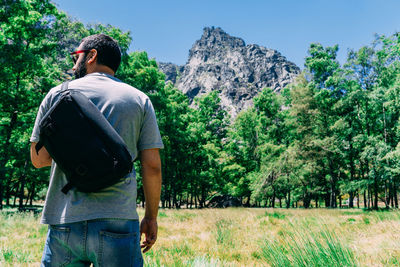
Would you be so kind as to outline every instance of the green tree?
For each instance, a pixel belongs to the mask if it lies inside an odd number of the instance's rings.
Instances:
[[[226,148],[231,159],[230,166],[226,169],[231,169],[234,167],[239,170],[236,175],[230,174],[231,194],[238,197],[247,198],[247,204],[249,205],[252,192],[250,188],[251,181],[257,177],[250,173],[258,173],[260,166],[260,155],[257,149],[259,144],[260,132],[260,122],[257,117],[257,113],[254,108],[250,108],[241,112],[240,112],[233,123],[229,128],[228,136],[228,140]]]
[[[190,150],[188,150],[189,161],[193,171],[190,175],[192,178],[192,191],[197,192],[200,207],[204,207],[206,201],[212,193],[218,190],[220,191],[222,187],[223,172],[225,164],[223,164],[224,160],[223,146],[227,132],[228,120],[227,113],[222,107],[218,91],[213,91],[205,95],[195,98],[194,103],[196,107],[192,111],[187,130],[189,134],[190,144]]]
[[[53,4],[45,0],[12,1],[8,0],[3,1],[3,7],[0,11],[0,62],[2,66],[0,73],[1,140],[0,157],[0,208],[2,208],[3,191],[5,185],[8,192],[11,185],[11,181],[17,175],[25,178],[26,172],[18,173],[18,166],[27,166],[22,168],[27,169],[29,159],[28,138],[34,118],[33,109],[40,103],[40,99],[43,94],[44,88],[55,85],[55,77],[59,77],[59,70],[50,59],[56,50],[57,41],[52,34],[54,27],[54,22],[58,17],[59,13]],[[25,185],[24,180],[19,183]],[[22,185],[20,191],[24,190]]]

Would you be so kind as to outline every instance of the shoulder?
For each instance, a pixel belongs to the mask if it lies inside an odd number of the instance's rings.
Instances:
[[[44,98],[42,104],[51,104],[54,100],[58,94],[61,90],[62,84],[60,84],[50,89]]]
[[[118,87],[119,91],[124,97],[133,99],[137,102],[141,103],[146,106],[149,101],[151,104],[150,98],[143,92],[139,89],[119,80],[120,79],[115,78],[114,80],[113,78],[114,86]]]
[[[132,86],[122,81],[117,78],[113,77],[113,79],[112,79],[115,83],[117,85],[132,93],[133,94],[137,95],[139,97],[144,100],[149,100],[149,97],[143,92],[139,89]]]
[[[70,87],[76,89],[99,89],[112,90],[116,93],[124,93],[137,96],[143,99],[148,99],[147,95],[138,89],[124,82],[113,76],[107,74],[101,73],[91,73],[79,79],[73,80],[70,83]]]
[[[59,92],[61,91],[62,83],[58,85],[49,90],[48,94],[46,95],[52,96],[50,95],[55,95]]]

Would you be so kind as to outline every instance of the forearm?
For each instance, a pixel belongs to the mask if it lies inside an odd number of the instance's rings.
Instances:
[[[158,212],[158,208],[160,200],[161,188],[162,179],[161,176],[161,168],[152,168],[143,166],[142,168],[143,186],[145,198],[145,217],[147,218],[156,219]]]
[[[44,146],[39,151],[39,153],[37,153],[35,147],[37,143],[31,143],[31,146],[30,151],[32,164],[33,164],[35,168],[40,168],[44,167],[51,166],[52,162],[52,158],[51,157]]]

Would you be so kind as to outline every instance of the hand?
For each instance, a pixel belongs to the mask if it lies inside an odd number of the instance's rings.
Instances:
[[[141,248],[144,248],[143,253],[145,253],[150,250],[156,241],[157,237],[157,233],[158,229],[157,221],[158,220],[147,218],[146,217],[142,219],[140,226],[140,237],[142,237],[143,232],[145,236],[145,240],[141,243]]]

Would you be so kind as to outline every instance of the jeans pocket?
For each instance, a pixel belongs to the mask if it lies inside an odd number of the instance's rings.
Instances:
[[[51,262],[51,266],[64,266],[70,263],[71,257],[71,251],[68,245],[68,241],[70,233],[70,227],[55,226],[53,225],[49,227],[48,249],[50,250],[49,258],[49,262]]]
[[[117,233],[102,231],[100,233],[99,266],[119,266],[123,267],[128,266],[142,266],[142,257],[140,249],[140,244],[138,238],[138,233],[135,232],[131,233]]]

